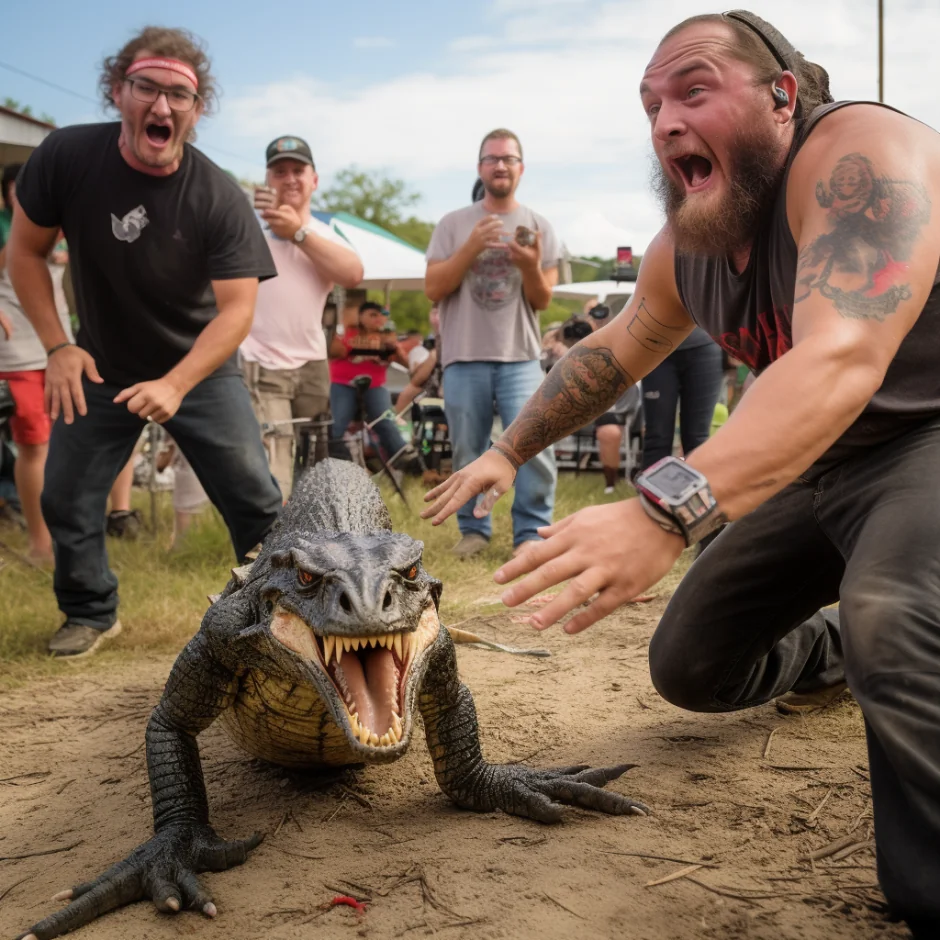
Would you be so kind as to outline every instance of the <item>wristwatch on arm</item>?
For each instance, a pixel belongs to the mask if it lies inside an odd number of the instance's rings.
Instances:
[[[305,226],[301,226],[295,233],[293,236],[293,241],[298,244],[302,244],[310,230]]]
[[[705,476],[677,457],[669,456],[658,461],[637,476],[633,482],[644,510],[666,531],[681,535],[690,547],[727,523],[728,519],[717,504]]]

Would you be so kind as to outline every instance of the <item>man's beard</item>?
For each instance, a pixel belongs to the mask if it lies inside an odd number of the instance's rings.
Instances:
[[[654,158],[651,169],[651,184],[665,212],[669,230],[677,250],[683,253],[722,257],[749,246],[772,207],[783,177],[784,167],[778,156],[779,139],[769,131],[759,130],[747,135],[740,133],[732,147],[733,161],[726,176],[728,187],[719,200],[710,199],[708,193],[687,197],[684,188],[678,185],[668,176],[658,159]]]
[[[513,182],[510,176],[493,180],[488,182],[484,181],[484,188],[487,194],[495,198],[504,198],[512,194],[513,188]]]

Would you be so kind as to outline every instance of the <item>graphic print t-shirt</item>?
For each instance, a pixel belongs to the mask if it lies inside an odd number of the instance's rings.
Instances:
[[[474,261],[458,289],[440,302],[442,366],[461,361],[492,361],[505,362],[539,360],[540,340],[538,317],[524,295],[521,270],[513,264],[507,249],[486,249]],[[447,260],[463,245],[476,224],[488,214],[481,202],[445,215],[435,228],[426,256],[429,262]],[[542,234],[542,269],[557,267],[561,257],[561,246],[550,223],[542,216],[522,205],[511,212],[500,216],[505,234],[513,236],[519,224]]]
[[[122,386],[162,377],[186,355],[203,329],[219,313],[210,281],[255,277],[262,280],[276,275],[268,247],[248,201],[236,183],[200,152],[187,144],[179,170],[167,177],[153,177],[131,169],[118,150],[119,123],[71,126],[51,133],[30,157],[17,179],[17,197],[26,215],[38,226],[65,229],[79,321],[77,344],[91,354],[105,382]],[[234,354],[215,374],[238,374]]]

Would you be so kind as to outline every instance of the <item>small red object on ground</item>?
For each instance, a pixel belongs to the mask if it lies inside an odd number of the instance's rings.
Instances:
[[[348,906],[354,909],[361,914],[366,911],[366,903],[359,901],[352,897],[343,895],[338,895],[333,898],[330,903],[331,907],[342,905]]]

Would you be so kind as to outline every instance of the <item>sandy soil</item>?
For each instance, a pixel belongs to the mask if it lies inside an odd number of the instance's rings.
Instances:
[[[850,700],[810,718],[782,718],[770,706],[726,717],[684,714],[656,697],[646,666],[646,644],[664,604],[661,600],[626,609],[575,639],[553,632],[539,639],[504,615],[482,617],[463,626],[506,643],[550,647],[551,659],[521,658],[464,647],[459,652],[462,675],[475,694],[488,759],[541,765],[639,763],[613,786],[655,808],[651,818],[609,818],[572,810],[564,824],[549,827],[499,814],[476,815],[454,809],[435,786],[428,754],[420,744],[398,764],[352,771],[339,782],[316,782],[243,758],[217,725],[201,738],[213,823],[227,837],[265,830],[267,839],[242,868],[204,877],[220,909],[215,922],[193,914],[158,915],[149,903],[130,906],[79,931],[84,940],[203,938],[413,937],[480,938],[628,937],[640,940],[833,940],[908,936],[877,913],[883,898],[875,885],[870,796],[861,715]],[[13,937],[56,906],[48,900],[58,890],[96,875],[149,836],[151,821],[142,734],[172,661],[163,658],[104,671],[79,668],[3,696],[0,712],[0,937]],[[848,856],[809,863],[802,858],[850,833],[860,847]],[[365,914],[328,904],[340,892],[370,899]],[[668,884],[650,885],[698,862],[704,866]]]

